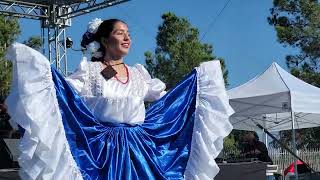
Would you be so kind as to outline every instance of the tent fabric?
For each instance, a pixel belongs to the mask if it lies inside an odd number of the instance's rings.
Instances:
[[[295,112],[295,129],[315,127],[320,126],[320,89],[305,82],[295,77],[283,69],[276,63],[271,63],[273,64],[261,74],[244,84],[228,91],[231,106],[233,107],[236,113],[231,117],[231,121],[235,129],[246,130],[255,130],[257,129],[255,125],[257,122],[262,125],[268,130],[273,131],[287,130],[292,129],[291,111]]]
[[[231,116],[230,120],[235,129],[242,130],[255,131],[260,130],[256,125],[256,123],[258,123],[263,126],[263,127],[269,131],[273,131],[273,132],[277,131],[286,130],[292,130],[292,125],[291,114],[292,113],[289,112],[285,113],[278,113],[262,115],[248,116]],[[316,127],[320,126],[320,114],[300,113],[295,113],[295,129],[300,129],[305,128]]]

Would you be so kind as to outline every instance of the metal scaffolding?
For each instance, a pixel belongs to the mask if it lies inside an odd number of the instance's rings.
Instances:
[[[130,0],[26,0],[22,1],[10,0],[2,0],[0,3],[0,14],[5,15],[31,19],[40,20],[41,24],[41,33],[43,45],[45,45],[45,41],[46,39],[48,50],[48,59],[62,74],[66,76],[68,71],[66,37],[66,28],[71,26],[71,20],[72,18],[115,5],[129,1]],[[45,53],[44,49],[43,51],[44,55]]]

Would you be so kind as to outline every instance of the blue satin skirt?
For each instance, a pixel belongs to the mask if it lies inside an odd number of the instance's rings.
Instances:
[[[146,117],[143,124],[139,125],[118,124],[101,122],[96,119],[77,94],[72,88],[56,70],[52,67],[53,82],[54,80],[59,106],[65,131],[72,155],[84,179],[103,180],[123,180],[146,179],[150,180],[155,179],[159,180],[164,179],[183,179],[183,175],[186,167],[190,152],[191,143],[194,120],[197,89],[197,72],[194,70],[182,81],[178,85],[159,100],[153,103],[146,111]]]

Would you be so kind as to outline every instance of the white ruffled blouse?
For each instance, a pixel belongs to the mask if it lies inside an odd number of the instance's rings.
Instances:
[[[145,108],[144,101],[155,101],[165,94],[165,85],[160,79],[152,79],[150,75],[143,65],[137,64],[132,67],[128,66],[129,79],[126,85],[118,81],[114,77],[106,81],[100,73],[103,69],[102,63],[88,61],[84,58],[74,73],[67,77],[66,79],[82,98],[85,103],[90,109],[98,120],[105,122],[133,124],[140,124],[144,122],[145,114]]]

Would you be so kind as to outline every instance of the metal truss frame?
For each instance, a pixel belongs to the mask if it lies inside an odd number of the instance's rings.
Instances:
[[[47,33],[48,38],[49,60],[51,64],[55,66],[55,68],[59,71],[65,76],[67,76],[68,69],[67,62],[67,57],[66,38],[66,28],[61,28],[58,26],[53,26],[55,27],[51,27],[47,28],[48,34]]]
[[[10,16],[39,20],[41,21],[41,33],[43,44],[46,38],[48,45],[48,58],[51,64],[53,64],[62,74],[66,76],[68,71],[66,39],[66,28],[71,26],[71,18],[86,14],[95,11],[112,6],[120,4],[131,0],[84,0],[81,2],[77,2],[61,4],[43,3],[37,3],[13,0],[2,0],[0,3],[0,14]],[[47,30],[47,35],[44,34],[45,30]],[[45,48],[43,48],[43,52],[45,55]]]
[[[60,15],[59,17],[64,17],[69,16],[70,18],[78,16],[89,13],[93,11],[99,10],[105,8],[123,3],[131,0],[88,0],[84,2],[75,3],[68,6],[73,10],[71,12]]]
[[[0,14],[4,14],[4,15],[20,17],[25,18],[33,19],[37,19],[37,20],[45,18],[49,18],[50,6],[41,4],[25,2],[21,1],[3,0],[1,1],[0,2]]]

